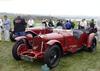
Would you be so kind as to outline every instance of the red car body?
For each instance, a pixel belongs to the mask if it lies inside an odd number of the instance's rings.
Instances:
[[[12,53],[14,58],[17,60],[21,60],[20,59],[32,61],[35,59],[45,60],[44,61],[44,63],[48,65],[51,68],[55,67],[58,63],[59,62],[59,58],[63,55],[69,52],[74,53],[81,49],[85,46],[86,48],[91,50],[92,52],[94,48],[95,46],[96,48],[96,42],[95,35],[94,33],[89,34],[87,31],[77,30],[78,29],[74,30],[70,30],[60,29],[44,28],[36,28],[26,31],[27,35],[23,38],[16,42],[14,46],[13,47]],[[51,59],[52,61],[49,60]],[[94,39],[95,41],[93,41]],[[92,47],[93,45],[94,47]]]
[[[27,28],[26,31],[26,32],[29,31],[30,31],[36,34],[43,34],[52,33],[53,32],[52,28],[46,27],[35,27],[31,28]]]

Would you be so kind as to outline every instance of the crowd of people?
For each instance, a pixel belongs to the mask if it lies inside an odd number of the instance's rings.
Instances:
[[[5,16],[2,18],[0,18],[0,42],[2,39],[2,37],[4,41],[9,41],[10,39],[10,33],[12,29],[11,28],[11,21],[8,17],[7,15],[3,15]],[[25,19],[20,16],[17,16],[13,21],[14,28],[13,29],[16,36],[14,37],[21,36],[25,35],[25,29],[27,25],[26,21],[25,20]]]
[[[94,19],[92,19],[89,21],[85,19],[81,19],[80,21],[70,20],[59,20],[55,21],[52,19],[47,20],[49,19],[44,19],[42,20],[41,21],[42,25],[46,27],[52,27],[56,28],[69,29],[67,30],[76,28],[79,29],[86,29],[90,27],[94,28],[95,27],[95,23]],[[24,36],[25,35],[25,31],[26,27],[30,27],[28,28],[36,26],[35,25],[34,19],[32,18],[30,18],[26,21],[23,17],[19,16],[17,16],[17,17],[13,19],[13,23],[14,27],[13,29],[16,36],[16,37],[19,36]],[[11,21],[8,17],[7,15],[3,15],[5,16],[2,18],[0,18],[0,42],[2,39],[2,34],[5,41],[9,41],[11,26]],[[77,24],[77,28],[76,26]]]
[[[57,20],[57,22],[55,24],[54,21],[50,19],[49,22],[47,19],[43,19],[42,22],[43,25],[44,23],[45,27],[56,27],[54,28],[60,27],[64,29],[75,29],[73,28],[80,29],[86,29],[90,27],[95,27],[95,23],[96,24],[94,19],[89,20],[83,19],[77,21],[73,20],[65,20],[67,21],[63,20],[65,21],[61,20]],[[77,28],[76,26],[77,24]]]

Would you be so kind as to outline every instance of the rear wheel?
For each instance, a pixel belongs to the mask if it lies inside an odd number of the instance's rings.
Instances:
[[[25,43],[22,39],[18,41],[14,44],[12,51],[12,54],[14,58],[14,59],[19,60],[21,60],[20,55],[21,53],[28,50],[27,44],[25,44]]]
[[[97,41],[96,38],[93,38],[91,47],[89,48],[88,48],[90,52],[95,52],[96,50]]]
[[[48,65],[48,67],[53,68],[57,66],[59,62],[61,54],[60,47],[58,45],[54,45],[52,46],[46,50],[46,51],[44,55],[44,63]]]

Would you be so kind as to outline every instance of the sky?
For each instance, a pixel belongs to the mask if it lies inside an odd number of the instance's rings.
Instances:
[[[0,12],[15,13],[28,14],[39,15],[43,15],[58,16],[68,16],[66,15],[73,16],[100,16],[100,0],[0,0]]]

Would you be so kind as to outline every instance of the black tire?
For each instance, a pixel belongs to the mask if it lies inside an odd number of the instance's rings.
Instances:
[[[14,37],[14,32],[11,32],[10,35],[10,39],[13,43],[14,42],[16,41]]]
[[[19,53],[18,55],[18,50],[20,47],[20,45],[26,45],[27,46],[23,40],[22,38],[21,40],[17,41],[14,45],[12,50],[12,54],[14,58],[14,59],[19,60],[21,60]]]
[[[96,50],[97,42],[96,38],[93,38],[91,47],[88,49],[90,53],[91,52],[95,52]]]
[[[54,45],[52,46],[45,51],[44,58],[44,63],[48,65],[49,68],[53,68],[57,66],[59,63],[59,62],[61,55],[60,47],[58,45]]]

